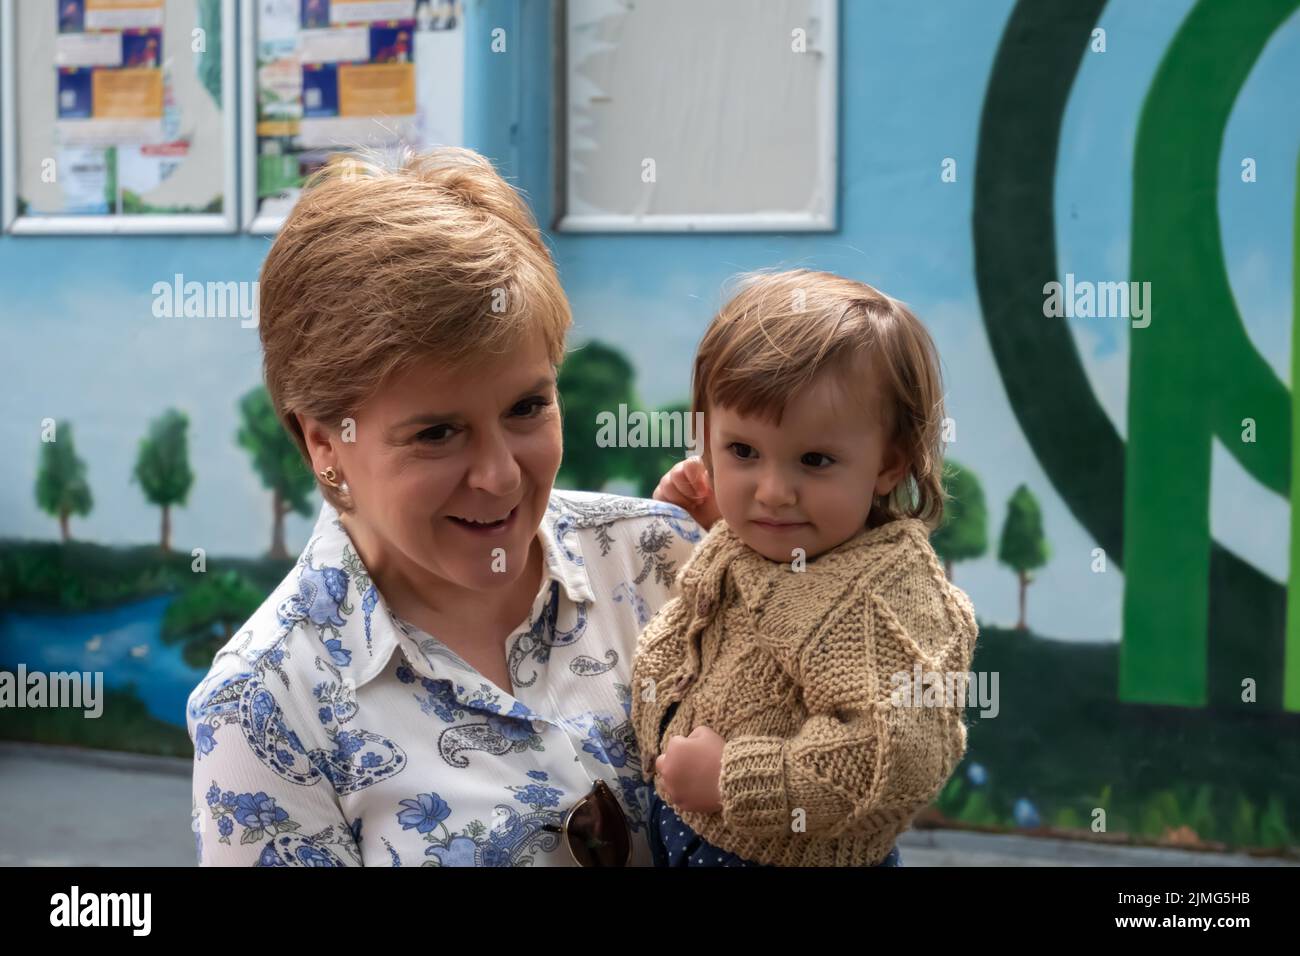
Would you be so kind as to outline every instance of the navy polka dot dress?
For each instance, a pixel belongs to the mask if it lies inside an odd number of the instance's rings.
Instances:
[[[673,809],[652,789],[649,836],[655,867],[752,867],[766,865],[753,862],[721,849],[706,841],[685,824]],[[896,845],[878,866],[902,866],[901,856]]]

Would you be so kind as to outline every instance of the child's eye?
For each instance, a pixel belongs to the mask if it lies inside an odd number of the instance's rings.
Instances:
[[[823,453],[808,453],[803,456],[801,461],[806,465],[816,468],[822,468],[827,467],[836,460]],[[814,461],[810,461],[810,459],[823,459],[825,464],[819,464]]]
[[[746,444],[737,442],[733,442],[728,447],[733,453],[733,455],[741,460],[752,460],[750,456],[745,453],[754,451],[753,447]]]

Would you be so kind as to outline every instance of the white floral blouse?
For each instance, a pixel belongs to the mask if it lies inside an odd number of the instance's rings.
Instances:
[[[372,583],[334,509],[326,502],[299,563],[215,658],[208,675],[189,697],[186,726],[195,745],[193,827],[200,865],[321,866],[361,865],[426,866],[574,865],[560,834],[542,828],[559,823],[601,776],[619,798],[633,832],[633,866],[650,864],[646,824],[649,798],[630,721],[632,657],[640,629],[674,593],[675,577],[703,532],[680,508],[660,502],[602,494],[553,491],[539,533],[546,553],[542,584],[527,620],[506,640],[513,694],[493,684],[438,640],[394,617]]]

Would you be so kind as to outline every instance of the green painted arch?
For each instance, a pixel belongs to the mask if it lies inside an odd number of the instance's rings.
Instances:
[[[1300,0],[1255,0],[1248,4],[1202,0],[1191,10],[1164,56],[1147,95],[1139,126],[1134,159],[1132,278],[1151,282],[1150,326],[1131,331],[1124,521],[1126,582],[1119,682],[1121,698],[1190,706],[1206,703],[1210,668],[1208,629],[1210,597],[1210,488],[1212,439],[1217,438],[1255,479],[1282,496],[1290,494],[1290,394],[1249,339],[1230,288],[1218,214],[1218,173],[1224,133],[1235,101],[1270,37],[1300,5]],[[1236,685],[1249,676],[1261,684],[1284,673],[1285,639],[1282,659],[1266,672],[1236,671]],[[1243,420],[1255,420],[1257,441],[1242,441]],[[1297,702],[1298,687],[1283,692],[1283,705]]]
[[[1094,395],[1066,323],[1043,317],[1043,285],[1057,279],[1053,202],[1060,127],[1074,79],[1105,0],[1019,0],[1008,21],[990,75],[980,123],[972,216],[976,279],[986,331],[1012,410],[1044,470],[1075,517],[1116,561],[1122,552],[1123,442]],[[1073,440],[1062,440],[1061,422],[1070,422]]]
[[[1126,602],[1134,580],[1125,532],[1126,470],[1126,447],[1095,398],[1065,321],[1042,316],[1043,286],[1057,280],[1053,191],[1060,129],[1070,91],[1105,0],[1020,0],[1010,16],[991,71],[981,120],[973,215],[976,279],[988,338],[1015,416],[1047,475],[1075,517],[1126,573]],[[1206,524],[1205,561],[1196,563],[1209,605],[1202,604],[1199,645],[1166,646],[1146,658],[1161,660],[1154,670],[1129,652],[1134,633],[1126,627],[1123,654],[1142,679],[1121,679],[1120,697],[1131,701],[1195,705],[1240,707],[1240,676],[1282,674],[1285,590],[1208,537],[1208,498],[1199,511]],[[1220,0],[1205,0],[1189,15],[1161,65],[1162,77],[1180,69],[1179,41],[1197,40],[1208,23],[1224,31],[1235,51],[1252,48],[1229,63],[1204,64],[1213,77],[1246,75],[1264,41],[1297,0],[1264,0],[1241,22],[1234,16],[1243,6]],[[1272,460],[1259,463],[1268,487],[1287,486],[1289,471]],[[1216,168],[1212,162],[1208,181],[1202,180],[1217,239]],[[1277,709],[1283,704],[1282,688],[1260,681],[1259,703]],[[1172,652],[1181,671],[1168,671]],[[1232,85],[1226,108],[1235,97],[1239,82]],[[1251,354],[1235,353],[1252,368]],[[1134,220],[1147,213],[1135,204]],[[1177,257],[1176,243],[1163,251]],[[1222,123],[1213,140],[1222,140]]]

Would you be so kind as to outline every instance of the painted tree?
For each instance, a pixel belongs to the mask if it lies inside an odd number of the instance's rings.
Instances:
[[[314,477],[305,465],[297,446],[281,424],[268,393],[263,386],[257,386],[240,400],[239,407],[241,422],[237,435],[237,443],[249,452],[255,470],[264,484],[272,493],[272,532],[269,556],[274,559],[288,558],[284,535],[284,517],[293,511],[308,517],[312,512],[310,496],[315,486]]]
[[[170,510],[173,505],[184,505],[195,476],[188,461],[188,417],[176,409],[169,409],[151,423],[148,433],[141,441],[133,476],[140,484],[147,500],[161,508],[160,546],[165,553],[170,551],[171,539]]]
[[[76,453],[71,424],[67,422],[56,423],[53,441],[42,443],[35,493],[38,506],[47,513],[58,518],[63,543],[71,540],[69,518],[73,515],[85,516],[92,510],[93,500],[86,478],[86,464]]]
[[[682,461],[692,451],[684,445],[687,439],[686,426],[690,419],[690,403],[674,403],[646,413],[650,416],[665,414],[672,417],[663,420],[667,422],[681,422],[681,430],[676,435],[664,428],[660,429],[659,439],[661,447],[651,446],[627,449],[623,462],[623,476],[634,482],[638,496],[650,498],[662,477],[678,462]],[[666,448],[666,443],[680,438],[681,444]],[[702,443],[704,435],[700,434],[693,437]]]
[[[944,562],[946,575],[952,580],[953,563],[980,557],[987,552],[987,510],[982,487],[973,472],[953,460],[945,464],[944,487],[950,497],[945,508],[944,522],[931,537],[933,547]]]
[[[1017,572],[1019,583],[1019,630],[1026,630],[1026,591],[1033,578],[1032,571],[1046,564],[1050,552],[1043,534],[1040,506],[1031,491],[1022,483],[1015,490],[1008,503],[1008,512],[1003,526],[998,557],[999,561]]]
[[[629,413],[635,406],[632,384],[635,373],[629,361],[620,351],[592,340],[567,357],[559,375],[557,386],[562,403],[564,456],[558,486],[576,490],[599,491],[607,481],[627,472],[626,450],[615,447],[599,447],[596,442],[598,413],[609,412],[617,415],[620,404],[627,405]]]
[[[181,644],[183,659],[192,667],[203,669],[209,667],[216,653],[242,622],[248,619],[266,596],[234,570],[220,573],[201,575],[203,581],[187,590],[167,607],[162,622],[162,639],[165,644]]]

